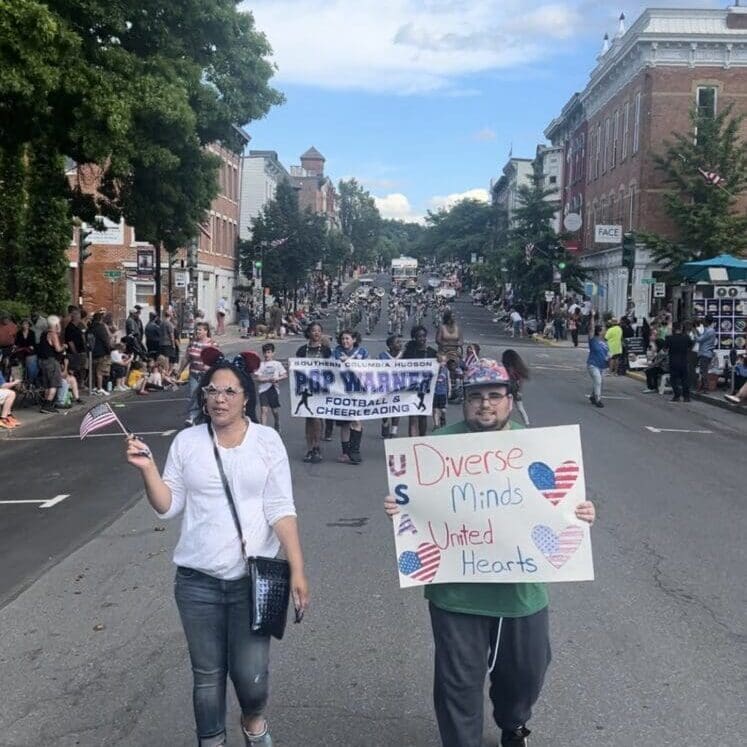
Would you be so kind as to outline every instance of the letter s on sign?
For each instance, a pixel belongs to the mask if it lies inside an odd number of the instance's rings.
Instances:
[[[396,497],[396,503],[401,506],[409,504],[410,499],[407,493],[408,486],[405,484],[398,484],[394,489],[394,493]]]

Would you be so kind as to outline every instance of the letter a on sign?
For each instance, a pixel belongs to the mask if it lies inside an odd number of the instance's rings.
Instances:
[[[393,455],[389,456],[388,461],[389,473],[396,477],[403,476],[406,472],[406,455],[402,454],[399,457],[399,469],[395,465],[395,458]]]

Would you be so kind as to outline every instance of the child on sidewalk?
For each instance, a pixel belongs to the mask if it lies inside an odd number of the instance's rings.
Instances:
[[[272,411],[275,431],[280,432],[279,410],[280,408],[278,383],[287,377],[287,371],[281,362],[274,360],[275,348],[274,344],[269,342],[262,345],[263,361],[254,375],[255,380],[258,384],[259,397],[261,410],[260,420],[263,425],[267,425],[270,410]]]

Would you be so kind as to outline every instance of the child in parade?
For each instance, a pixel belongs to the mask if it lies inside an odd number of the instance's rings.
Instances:
[[[402,337],[395,335],[389,335],[386,340],[387,350],[379,354],[379,359],[386,360],[400,359],[403,351]],[[382,438],[396,438],[398,434],[399,417],[385,418],[382,420],[381,431]]]
[[[269,342],[262,345],[263,361],[254,375],[255,380],[258,384],[259,399],[261,410],[261,424],[266,426],[271,410],[273,417],[275,430],[280,433],[279,411],[280,407],[278,383],[288,377],[287,371],[281,362],[274,360],[275,350],[274,344]]]
[[[448,400],[451,393],[451,380],[447,363],[447,357],[444,353],[439,353],[437,359],[439,363],[439,369],[436,378],[434,389],[433,409],[432,413],[433,425],[434,430],[446,425],[446,411],[448,404]]]
[[[351,421],[339,421],[341,437],[341,445],[342,453],[337,462],[357,465],[362,462],[360,451],[362,436],[362,423],[356,420]],[[338,344],[334,351],[334,358],[344,363],[351,360],[368,358],[368,351],[361,344],[360,335],[348,329],[343,329],[337,337]]]

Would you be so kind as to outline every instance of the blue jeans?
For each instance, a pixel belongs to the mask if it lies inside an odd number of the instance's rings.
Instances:
[[[591,365],[587,365],[587,369],[591,377],[593,390],[592,391],[593,396],[597,401],[601,401],[602,397],[602,370],[595,366]]]
[[[226,691],[227,674],[231,677],[244,717],[255,717],[263,713],[268,697],[268,674],[270,638],[252,633],[250,629],[250,581],[248,577],[230,581],[225,581],[188,568],[177,567],[175,583],[175,598],[187,640],[193,675],[193,701],[199,747],[216,747],[225,743]]]
[[[188,380],[189,392],[188,416],[193,422],[200,414],[200,410],[198,400],[198,396],[201,378],[201,375],[195,375],[190,372]]]

